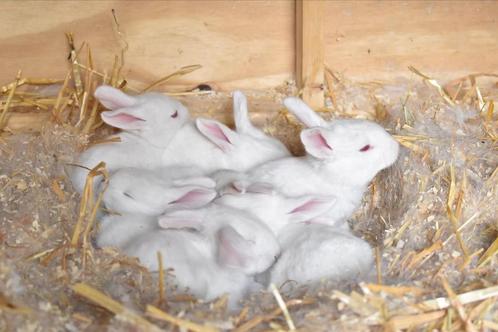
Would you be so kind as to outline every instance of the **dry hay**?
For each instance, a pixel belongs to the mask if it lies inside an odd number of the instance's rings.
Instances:
[[[81,197],[73,191],[64,172],[84,145],[98,143],[110,129],[103,127],[98,115],[102,109],[92,97],[94,88],[103,82],[135,91],[120,75],[123,58],[118,56],[109,74],[96,71],[88,46],[76,49],[70,37],[70,71],[64,80],[29,79],[19,74],[15,81],[1,88],[0,127],[3,131],[0,144],[1,158],[0,193],[0,330],[11,331],[109,330],[114,331],[171,329],[175,326],[191,331],[289,329],[316,331],[391,330],[498,330],[498,290],[497,189],[498,185],[497,122],[493,101],[498,94],[495,76],[480,74],[462,78],[443,86],[413,68],[413,78],[388,85],[378,81],[365,84],[351,83],[327,69],[328,107],[321,110],[325,117],[359,117],[379,121],[405,146],[397,163],[374,180],[361,208],[351,222],[354,230],[376,247],[377,267],[368,282],[335,285],[326,282],[312,287],[298,287],[292,283],[252,296],[237,314],[225,312],[226,299],[203,303],[174,289],[171,271],[152,275],[133,258],[123,256],[113,249],[95,249],[92,245],[95,205],[88,192]],[[291,83],[276,91],[249,93],[253,118],[269,132],[284,140],[296,154],[303,151],[296,139],[300,126],[280,105],[281,97],[296,91]],[[198,114],[229,119],[230,99],[228,94],[195,90],[175,94]],[[188,66],[154,86],[194,69]],[[101,164],[92,174],[106,174]],[[27,128],[38,133],[25,134]],[[162,263],[169,257],[157,257]]]

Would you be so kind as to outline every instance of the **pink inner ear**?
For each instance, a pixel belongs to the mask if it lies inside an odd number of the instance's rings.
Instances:
[[[204,123],[204,125],[211,135],[221,140],[231,143],[227,136],[224,133],[217,124],[213,123]]]
[[[107,115],[104,115],[109,119],[116,120],[122,123],[132,123],[138,121],[145,121],[144,119],[125,113],[119,113],[116,115],[111,116]]]
[[[312,199],[301,205],[292,210],[289,214],[301,212],[305,212],[314,210],[316,207],[320,206],[323,202],[319,200],[313,199]]]
[[[221,265],[226,265],[234,267],[243,267],[246,262],[246,257],[241,253],[239,253],[239,249],[237,249],[233,242],[240,236],[234,231],[226,229],[224,229],[219,232],[218,240],[219,239],[218,255]]]
[[[206,200],[207,196],[212,193],[211,192],[204,190],[199,189],[195,189],[195,190],[190,191],[186,194],[175,200],[167,204],[182,204],[201,203],[206,202]]]
[[[333,150],[332,149],[327,142],[320,132],[317,131],[317,132],[311,134],[309,137],[311,141],[315,147],[321,149],[325,148],[331,150]]]

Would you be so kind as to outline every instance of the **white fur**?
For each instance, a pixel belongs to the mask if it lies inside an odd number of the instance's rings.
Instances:
[[[153,233],[159,229],[157,222],[157,217],[147,216],[139,214],[129,214],[125,215],[106,215],[100,220],[99,227],[99,231],[96,238],[96,243],[98,247],[113,247],[123,249],[136,237],[149,232]]]
[[[123,168],[118,170],[111,175],[108,187],[103,196],[103,201],[106,208],[116,213],[139,213],[153,216],[157,216],[168,210],[183,208],[196,208],[205,205],[214,199],[216,195],[214,179],[204,176],[198,176],[202,172],[194,167],[167,167],[151,170],[132,168]]]
[[[150,169],[162,166],[197,166],[206,174],[222,169],[245,171],[256,165],[291,155],[280,141],[265,134],[251,124],[248,117],[245,97],[239,92],[234,92],[234,114],[237,131],[232,130],[218,121],[200,118],[195,121],[188,121],[188,112],[180,103],[160,94],[150,93],[135,97],[128,96],[116,89],[104,86],[97,89],[95,95],[107,107],[115,107],[115,111],[102,113],[103,121],[115,126],[119,125],[113,117],[126,112],[135,117],[147,120],[138,121],[136,125],[122,124],[120,128],[126,131],[117,135],[121,142],[96,145],[83,152],[76,163],[84,167],[73,167],[71,174],[73,185],[78,192],[82,192],[88,171],[102,161],[106,162],[107,169],[111,172],[124,167],[136,167]],[[170,118],[174,111],[179,113],[176,118]]]
[[[274,187],[277,192],[289,197],[295,197],[305,195],[311,195],[336,196],[336,202],[327,215],[328,221],[334,223],[349,218],[360,203],[364,192],[370,182],[378,172],[394,163],[397,157],[399,149],[398,143],[379,125],[367,120],[336,120],[328,124],[309,108],[304,109],[299,108],[301,119],[304,114],[308,114],[307,123],[327,125],[324,127],[315,127],[301,131],[301,138],[308,153],[305,157],[296,158],[290,157],[268,162],[253,169],[246,174],[238,174],[239,180],[232,182],[238,187],[238,191],[244,192],[246,187],[254,183],[266,183]],[[296,106],[307,106],[297,98],[287,98],[285,104]],[[231,174],[232,180],[237,175]]]
[[[307,195],[293,198],[285,197],[275,192],[267,192],[268,187],[258,184],[251,184],[245,193],[226,194],[216,199],[216,203],[246,211],[262,221],[278,236],[282,230],[289,224],[296,223],[321,221],[321,216],[326,214],[335,204],[336,198],[332,196],[319,196]],[[342,225],[336,224],[337,227],[347,228],[345,221]]]
[[[161,216],[159,220],[159,225],[166,229],[175,229],[188,228],[195,229],[211,238],[212,241],[219,244],[223,241],[218,237],[218,232],[225,227],[230,227],[240,235],[239,241],[239,245],[244,255],[251,259],[246,259],[241,269],[250,274],[262,272],[273,263],[280,250],[275,236],[265,224],[253,216],[243,211],[222,205],[215,202],[205,207],[194,210],[182,210],[169,212]]]
[[[164,260],[165,268],[173,268],[179,285],[190,289],[195,296],[210,300],[226,293],[230,293],[230,304],[232,308],[242,296],[255,286],[252,275],[263,272],[273,264],[280,251],[278,243],[275,237],[267,227],[256,219],[241,211],[215,204],[209,206],[201,209],[169,212],[159,218],[159,224],[163,229],[159,231],[155,229],[147,233],[141,233],[122,249],[129,255],[138,257],[143,265],[153,271],[157,271],[158,267],[156,252],[161,251]]]
[[[188,110],[179,102],[169,97],[156,93],[148,93],[138,96],[129,96],[117,89],[107,86],[101,86],[95,90],[95,96],[109,111],[101,113],[103,121],[124,131],[115,136],[121,141],[92,146],[81,154],[76,162],[80,167],[74,165],[70,173],[74,188],[79,192],[83,191],[87,175],[90,169],[96,166],[99,162],[104,161],[110,172],[123,167],[133,167],[152,168],[160,165],[161,153],[175,134],[189,119]],[[135,120],[126,121],[126,118]]]
[[[236,269],[219,266],[215,258],[215,249],[212,242],[199,232],[184,230],[160,230],[137,236],[131,245],[127,246],[124,251],[129,255],[138,257],[142,265],[153,271],[158,271],[157,252],[161,252],[165,269],[173,269],[177,284],[182,288],[187,288],[195,296],[209,301],[225,294],[229,294],[229,307],[234,308],[238,302],[254,284],[253,277]]]
[[[223,169],[245,171],[264,162],[290,156],[289,151],[280,141],[267,135],[257,128],[253,126],[248,117],[247,101],[244,95],[239,91],[234,91],[233,96],[233,108],[236,130],[232,130],[218,121],[201,118],[183,127],[175,136],[163,153],[162,165],[196,165],[208,173]]]
[[[302,131],[300,136],[307,153],[320,160],[333,164],[335,172],[339,172],[345,175],[351,175],[349,181],[359,183],[370,182],[377,172],[392,165],[396,161],[399,151],[399,145],[396,140],[379,125],[368,120],[346,119],[333,120],[328,122],[323,119],[300,99],[295,97],[289,97],[284,100],[284,105],[309,128]],[[331,150],[322,147],[317,149],[315,137],[320,137]],[[367,152],[358,153],[361,149],[368,145],[372,146]],[[361,174],[351,174],[353,169]],[[362,166],[359,170],[357,166]]]
[[[241,171],[245,171],[255,166],[270,160],[278,159],[289,155],[288,151],[282,149],[271,140],[262,139],[234,131],[217,121],[199,118],[196,123],[188,124],[181,129],[173,139],[163,153],[161,162],[163,166],[176,165],[195,165],[202,169],[205,173],[209,173],[222,169],[227,169]],[[202,133],[198,128],[203,128],[206,126],[217,126],[222,133],[226,136],[229,141],[219,140],[215,141],[213,138],[207,137],[207,132]]]
[[[267,272],[270,282],[279,286],[289,279],[301,283],[312,283],[325,279],[335,281],[344,281],[363,277],[372,269],[374,261],[371,248],[368,243],[346,231],[342,231],[324,224],[308,224],[300,223],[287,226],[279,237],[282,251],[277,263]]]

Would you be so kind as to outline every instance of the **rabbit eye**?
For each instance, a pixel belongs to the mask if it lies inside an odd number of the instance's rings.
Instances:
[[[123,195],[129,198],[134,199],[134,197],[130,194],[126,192],[123,192]]]
[[[359,150],[361,152],[365,152],[371,149],[373,147],[368,144],[364,146]]]
[[[177,118],[178,114],[178,112],[176,109],[175,111],[171,116],[171,118]]]

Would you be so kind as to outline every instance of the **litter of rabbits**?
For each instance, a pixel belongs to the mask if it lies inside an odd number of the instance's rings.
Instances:
[[[319,110],[324,117],[370,119],[380,123],[404,146],[396,164],[375,178],[350,224],[355,232],[375,247],[376,268],[369,280],[339,284],[325,280],[321,284],[308,287],[289,282],[276,289],[251,295],[236,314],[226,311],[227,297],[205,303],[175,288],[171,271],[162,271],[164,278],[148,271],[135,260],[111,248],[95,249],[93,243],[97,214],[91,186],[81,197],[73,191],[65,172],[75,160],[81,146],[89,144],[87,133],[94,133],[90,145],[103,139],[111,130],[103,127],[97,115],[102,110],[92,96],[94,88],[104,82],[126,88],[126,81],[119,74],[120,58],[109,75],[97,71],[91,60],[85,66],[81,51],[73,48],[70,71],[64,80],[23,78],[21,72],[13,83],[1,88],[1,135],[0,216],[0,330],[103,330],[120,331],[126,329],[154,330],[178,328],[192,331],[294,329],[316,331],[385,329],[394,331],[404,329],[497,330],[498,264],[498,223],[496,218],[498,210],[498,121],[493,101],[498,99],[496,75],[471,75],[443,85],[415,69],[412,79],[388,84],[377,82],[363,84],[350,82],[331,71],[327,72],[329,107]],[[252,92],[249,96],[250,113],[266,131],[284,141],[294,154],[303,153],[298,141],[300,125],[281,105],[283,97],[297,93],[291,83],[278,90],[265,93]],[[227,120],[231,102],[228,93],[194,91],[178,97],[196,115]],[[92,170],[91,175],[107,177],[106,169],[102,167]],[[21,133],[23,126],[39,132],[34,134]],[[157,260],[159,267],[168,260],[167,254]],[[190,67],[179,74],[186,74],[196,67]]]

